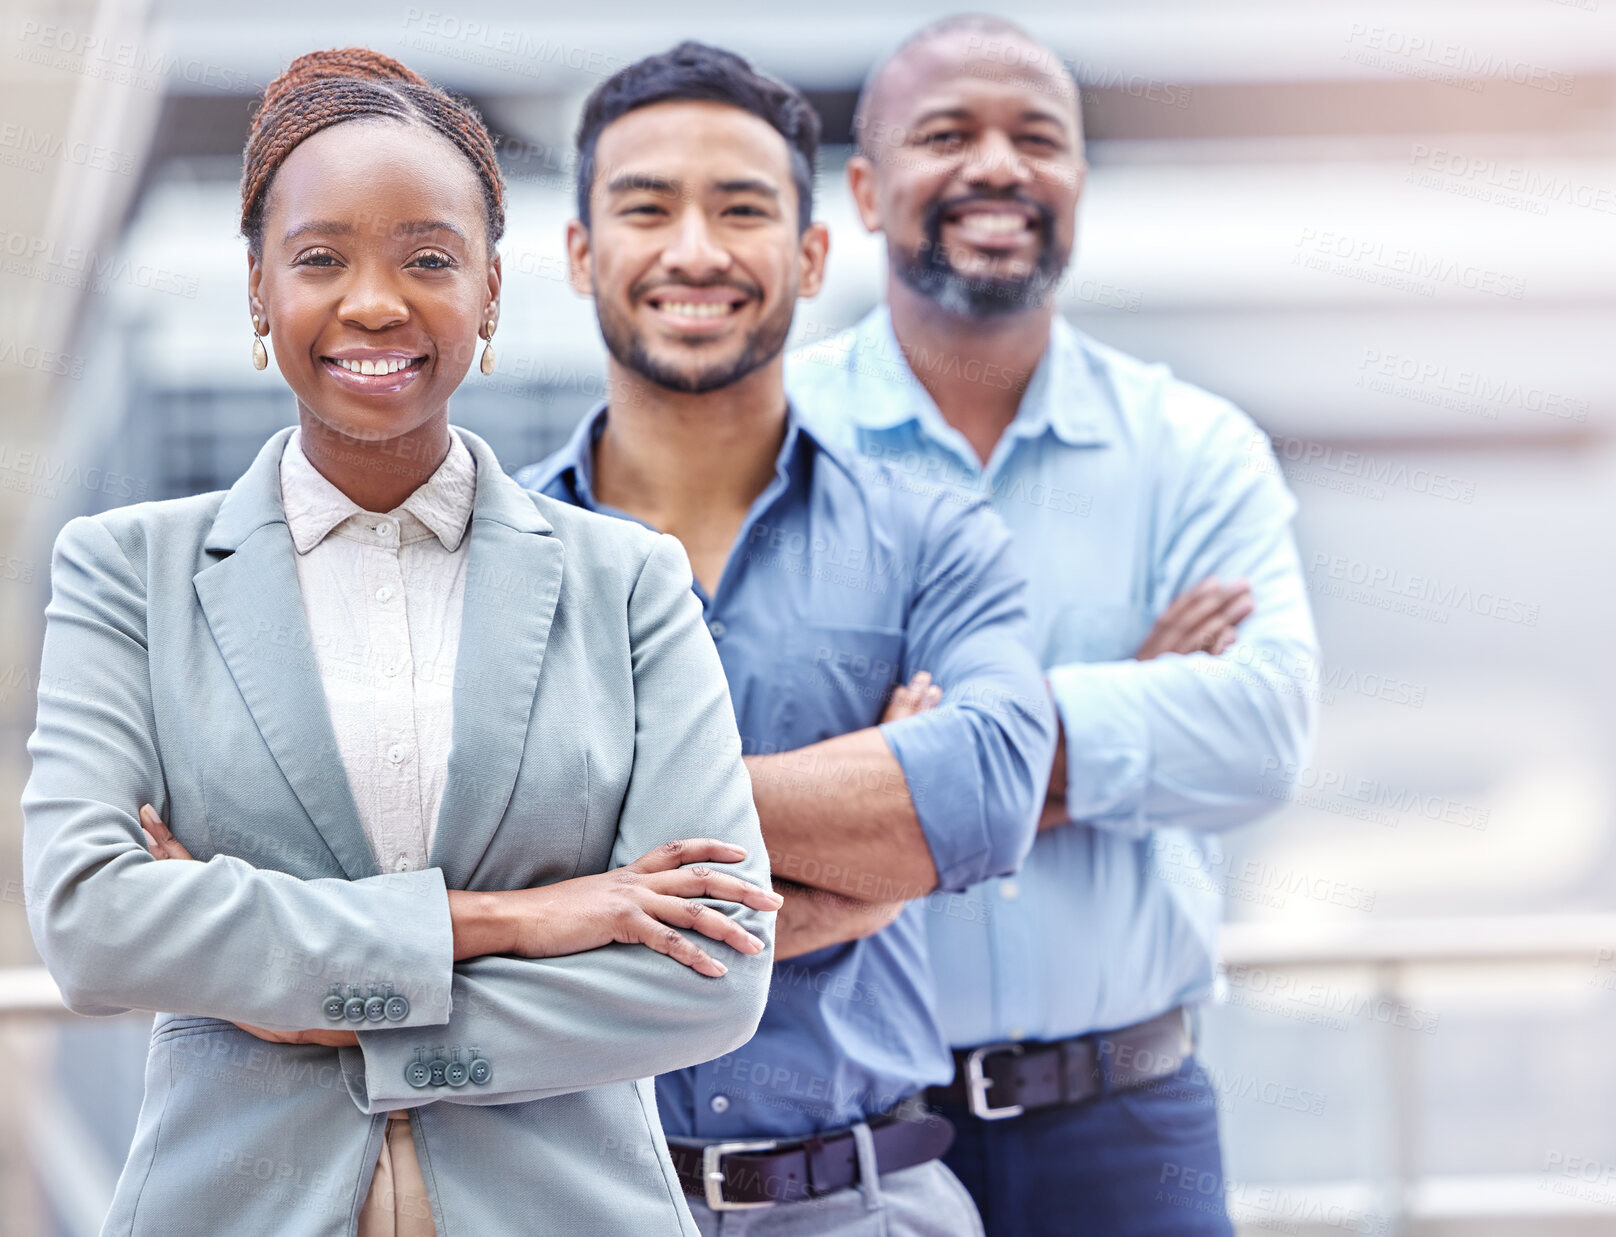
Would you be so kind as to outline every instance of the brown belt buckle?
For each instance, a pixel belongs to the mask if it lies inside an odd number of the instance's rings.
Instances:
[[[782,1144],[780,1139],[712,1143],[704,1146],[702,1156],[704,1198],[708,1207],[715,1212],[749,1210],[775,1206],[775,1201],[749,1202],[734,1202],[723,1199],[725,1177],[721,1162],[724,1155],[732,1153],[773,1150]]]
[[[975,1048],[968,1055],[965,1062],[967,1108],[971,1114],[983,1120],[998,1120],[1020,1116],[1025,1110],[1023,1105],[1007,1105],[995,1108],[988,1103],[987,1092],[994,1084],[992,1079],[986,1076],[983,1065],[986,1056],[1005,1051],[1014,1056],[1022,1055],[1025,1048],[1018,1042],[1003,1042]]]

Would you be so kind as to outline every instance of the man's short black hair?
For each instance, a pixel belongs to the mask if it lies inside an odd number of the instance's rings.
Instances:
[[[595,175],[595,153],[600,133],[612,122],[635,109],[660,103],[699,100],[728,104],[764,120],[783,136],[788,145],[799,208],[799,230],[805,230],[812,219],[814,175],[821,125],[818,114],[804,96],[795,89],[756,71],[745,59],[729,51],[686,40],[664,53],[646,57],[624,68],[596,87],[585,103],[576,136],[578,217],[587,227],[590,221],[590,195]]]

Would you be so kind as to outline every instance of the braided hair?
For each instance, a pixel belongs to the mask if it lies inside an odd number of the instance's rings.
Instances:
[[[319,131],[347,121],[375,117],[424,124],[453,143],[465,155],[478,175],[483,197],[490,250],[504,232],[504,189],[492,137],[473,106],[443,91],[392,58],[362,47],[311,52],[297,58],[266,88],[262,104],[254,115],[244,154],[241,229],[254,256],[262,253],[262,235],[268,196],[274,176],[294,148]]]

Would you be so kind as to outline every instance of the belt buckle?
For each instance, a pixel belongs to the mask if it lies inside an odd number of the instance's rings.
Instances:
[[[987,1090],[993,1086],[993,1080],[986,1075],[982,1065],[986,1056],[1003,1051],[1019,1056],[1025,1051],[1019,1042],[1003,1042],[979,1047],[969,1053],[965,1062],[967,1106],[970,1113],[980,1119],[991,1121],[1020,1116],[1025,1110],[1023,1105],[1011,1105],[995,1108],[987,1102]]]
[[[749,1210],[775,1206],[775,1201],[749,1202],[733,1202],[723,1199],[725,1177],[721,1163],[723,1155],[740,1152],[773,1150],[780,1145],[781,1139],[710,1143],[702,1151],[702,1176],[705,1202],[710,1209],[716,1212]]]

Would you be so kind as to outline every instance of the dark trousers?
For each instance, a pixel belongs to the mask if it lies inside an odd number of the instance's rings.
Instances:
[[[945,1160],[976,1201],[989,1237],[1233,1237],[1225,1206],[1216,1096],[1201,1066],[1191,1057],[1176,1075],[1142,1088],[1106,1094],[1076,1106],[1048,1108],[1001,1121],[984,1121],[951,1104],[936,1106],[956,1127],[957,1136]]]

